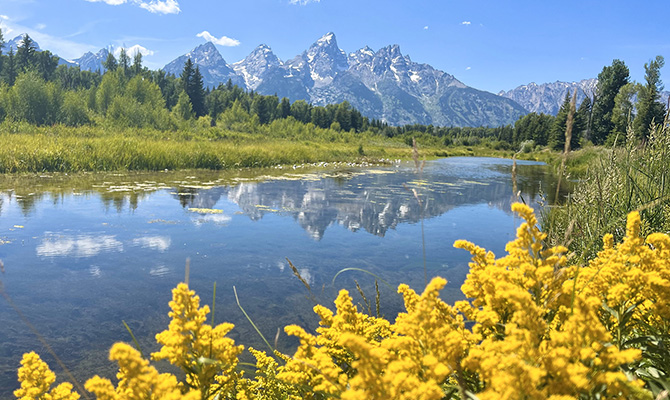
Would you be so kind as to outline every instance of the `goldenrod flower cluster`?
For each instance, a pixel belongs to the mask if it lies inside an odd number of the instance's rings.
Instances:
[[[204,399],[233,391],[240,374],[236,370],[239,355],[243,350],[243,346],[236,346],[233,340],[224,336],[234,328],[233,324],[227,323],[220,324],[215,327],[205,323],[210,309],[207,305],[200,307],[200,298],[182,282],[173,291],[173,300],[169,303],[171,310],[168,315],[172,318],[167,330],[156,335],[157,342],[162,345],[160,351],[152,354],[153,360],[167,360],[172,364],[181,368],[186,375],[186,383],[188,387],[199,389],[203,394]]]
[[[67,382],[61,384],[50,390],[56,379],[56,375],[51,371],[46,363],[34,352],[30,352],[23,355],[21,366],[18,371],[18,378],[21,385],[20,389],[14,390],[14,395],[21,400],[76,400],[80,397],[77,393],[72,391],[73,385]]]
[[[641,239],[639,213],[629,214],[626,238],[616,246],[610,236],[605,237],[605,248],[586,267],[569,266],[563,247],[546,248],[532,208],[516,203],[512,209],[525,220],[517,230],[517,238],[506,246],[506,255],[498,259],[494,254],[463,240],[454,245],[472,252],[469,274],[462,288],[467,300],[448,305],[438,297],[447,280],[435,277],[420,295],[404,284],[397,289],[403,297],[406,311],[398,315],[394,322],[360,313],[348,292],[342,289],[335,302],[335,311],[319,305],[314,308],[321,320],[315,335],[296,325],[285,327],[285,333],[299,338],[300,344],[292,358],[277,351],[271,354],[249,348],[256,361],[255,375],[248,379],[238,369],[238,357],[244,349],[226,336],[233,324],[207,325],[208,306],[200,307],[199,297],[183,283],[173,290],[169,329],[155,336],[162,349],[152,355],[153,360],[166,360],[182,369],[185,379],[180,383],[174,375],[160,373],[127,344],[115,344],[109,358],[120,363],[116,388],[110,381],[96,376],[86,383],[86,389],[102,400],[133,399],[234,399],[238,400],[357,399],[437,400],[454,398],[551,400],[586,399],[651,399],[651,392],[637,376],[645,362],[642,350],[657,335],[669,335],[670,319],[670,236],[656,233]],[[35,353],[26,354],[18,375],[22,387],[14,393],[21,399],[78,399],[66,383],[48,392],[56,377]]]
[[[161,374],[146,360],[142,358],[140,353],[129,345],[124,343],[115,343],[110,351],[110,360],[119,362],[119,370],[117,374],[118,383],[116,389],[110,380],[96,376],[86,381],[85,389],[94,394],[98,400],[200,400],[200,392],[192,390],[182,394],[182,387],[175,376],[167,373]]]

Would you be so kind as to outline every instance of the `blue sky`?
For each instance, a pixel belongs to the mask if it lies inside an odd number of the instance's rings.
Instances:
[[[258,45],[265,42],[283,61],[294,57],[327,32],[335,32],[340,47],[348,53],[367,45],[375,50],[390,44],[399,44],[402,52],[418,62],[426,63],[452,74],[469,86],[493,92],[510,89],[531,82],[571,81],[594,77],[615,58],[621,59],[629,66],[633,80],[643,81],[645,63],[660,53],[670,61],[670,2],[657,0],[640,2],[583,0],[579,1],[429,0],[162,0],[0,0],[0,24],[6,40],[26,31],[44,48],[70,59],[79,57],[86,51],[96,51],[105,46],[141,46],[145,51],[145,64],[155,70],[210,38],[218,39],[220,52],[229,63],[241,60]],[[670,70],[667,65],[662,71],[662,79]]]

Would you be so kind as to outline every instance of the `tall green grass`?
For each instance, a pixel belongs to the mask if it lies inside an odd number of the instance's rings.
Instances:
[[[544,213],[542,220],[543,230],[549,235],[548,239],[552,245],[559,244],[566,245],[577,256],[578,260],[585,261],[592,258],[602,246],[602,237],[609,232],[614,235],[615,241],[619,240],[625,235],[626,217],[629,212],[636,210],[640,211],[643,222],[643,233],[662,232],[670,232],[670,122],[666,116],[664,123],[653,127],[652,134],[647,142],[642,144],[636,142],[630,131],[625,146],[608,149],[592,149],[582,156],[581,163],[587,165],[581,179],[563,204],[553,205]]]
[[[172,131],[147,128],[120,128],[99,124],[95,126],[69,127],[59,125],[40,127],[26,123],[6,121],[0,125],[0,173],[109,171],[203,169],[217,170],[235,168],[247,168],[320,162],[343,162],[377,161],[381,159],[410,159],[412,150],[411,137],[399,136],[391,138],[372,132],[358,133],[319,128],[311,124],[302,124],[290,118],[276,121],[268,125],[257,125],[244,132],[227,130],[221,127],[212,127],[203,119],[185,122],[179,129]],[[432,136],[418,138],[423,153],[429,158],[463,155],[480,155],[510,157],[513,152],[485,146],[474,147],[446,147],[440,139]]]

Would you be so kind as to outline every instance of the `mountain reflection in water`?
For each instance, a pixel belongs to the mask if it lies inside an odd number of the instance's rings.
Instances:
[[[170,289],[184,278],[184,261],[191,258],[190,286],[199,292],[204,303],[211,304],[213,283],[217,282],[217,322],[228,321],[237,325],[230,335],[242,344],[260,346],[260,340],[235,304],[231,288],[235,284],[245,309],[267,337],[274,337],[279,327],[297,323],[311,330],[319,323],[312,311],[313,301],[287,265],[288,256],[311,287],[315,301],[330,306],[340,288],[347,288],[362,308],[363,302],[356,289],[354,278],[369,297],[374,297],[374,277],[356,272],[341,274],[333,285],[333,277],[344,268],[362,268],[389,283],[380,285],[383,313],[390,317],[403,309],[394,287],[404,281],[420,292],[424,284],[421,221],[425,224],[427,275],[442,275],[450,282],[441,294],[446,301],[462,298],[460,287],[468,271],[469,253],[451,247],[455,239],[466,239],[500,254],[519,222],[510,212],[515,186],[527,203],[535,206],[541,194],[555,194],[555,178],[539,163],[519,161],[514,183],[511,160],[480,158],[452,158],[428,162],[422,173],[407,163],[385,167],[324,169],[286,172],[264,171],[185,172],[32,176],[0,176],[0,257],[7,272],[0,278],[6,291],[79,379],[84,380],[94,372],[113,378],[114,366],[106,360],[112,342],[130,339],[121,321],[127,322],[146,351],[156,351],[154,334],[166,328]],[[2,306],[0,316],[0,398],[8,397],[16,386],[16,370],[23,352],[37,350],[60,376],[63,373],[10,307]],[[279,348],[289,353],[297,342],[281,333]]]

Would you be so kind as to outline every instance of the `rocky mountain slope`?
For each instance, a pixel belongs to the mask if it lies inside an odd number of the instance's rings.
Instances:
[[[264,94],[276,94],[280,97],[287,97],[292,101],[303,99],[318,106],[346,101],[370,118],[379,119],[394,125],[419,123],[447,126],[495,126],[512,123],[527,111],[513,100],[469,87],[448,73],[434,69],[430,65],[417,63],[401,53],[399,46],[394,45],[374,51],[367,46],[348,55],[338,47],[335,34],[329,33],[319,39],[305,51],[288,61],[281,61],[267,45],[260,45],[246,58],[231,65],[226,62],[212,43],[206,43],[166,65],[165,71],[179,75],[188,57],[199,66],[206,85],[212,87],[231,79],[238,86]]]
[[[558,81],[551,83],[538,84],[532,83],[520,86],[512,90],[499,92],[498,95],[511,99],[518,103],[530,112],[543,113],[552,115],[556,115],[564,101],[568,91],[572,94],[576,89],[577,93],[577,103],[579,106],[587,94],[592,99],[595,92],[598,80],[594,78],[578,81],[580,82],[562,82]],[[670,92],[665,91],[661,93],[661,101],[667,105],[668,99]]]
[[[545,114],[556,115],[564,101],[566,95],[569,91],[571,95],[577,90],[577,104],[580,104],[587,95],[592,99],[598,79],[586,79],[578,82],[562,82],[558,81],[551,83],[538,84],[534,83],[523,85],[511,90],[498,92],[498,95],[511,99],[518,103],[530,112],[543,113]]]

